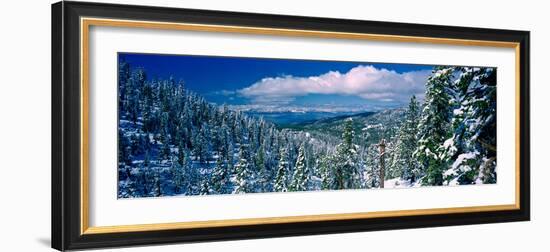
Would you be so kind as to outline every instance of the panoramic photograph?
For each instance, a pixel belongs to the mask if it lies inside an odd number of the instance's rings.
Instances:
[[[493,184],[497,183],[496,102],[497,69],[493,67],[425,65],[387,63],[182,55],[118,53],[118,199],[127,198],[288,192],[331,190],[360,190]]]

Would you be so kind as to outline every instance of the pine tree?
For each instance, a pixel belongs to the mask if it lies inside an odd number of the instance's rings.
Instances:
[[[366,152],[366,176],[364,184],[365,188],[376,188],[380,187],[379,175],[380,173],[380,163],[379,148],[377,144],[372,144],[367,147]]]
[[[197,170],[193,166],[193,161],[192,163],[190,152],[184,149],[183,152],[184,152],[182,164],[182,168],[184,172],[183,177],[184,181],[182,190],[185,190],[185,194],[188,195],[195,195],[198,193],[199,179],[200,175]]]
[[[393,160],[390,164],[392,170],[396,171],[395,176],[399,176],[404,180],[408,180],[411,182],[415,182],[420,172],[420,167],[415,157],[413,157],[413,153],[417,148],[417,135],[419,111],[419,106],[415,96],[413,95],[410,100],[406,116],[405,121],[401,126],[398,133],[397,140],[394,151]]]
[[[448,184],[496,183],[496,177],[496,70],[489,68],[456,67],[460,75],[454,84],[457,94],[458,106],[453,112],[453,136],[445,141],[444,146],[446,151],[445,159],[453,162],[451,168],[444,173],[447,185]]]
[[[210,190],[209,183],[210,183],[208,179],[204,179],[201,184],[200,196],[201,195],[208,195],[210,194]]]
[[[354,135],[353,122],[351,117],[344,122],[344,130],[342,136],[342,142],[336,148],[336,153],[334,158],[335,166],[334,164],[335,189],[341,189],[360,188],[360,174],[359,170],[357,146],[353,143]]]
[[[228,191],[229,175],[227,170],[227,166],[223,159],[223,156],[219,155],[217,159],[216,164],[216,166],[212,174],[212,191],[218,194],[222,194],[231,193]]]
[[[418,128],[418,146],[413,155],[419,160],[422,167],[422,173],[426,174],[421,183],[427,185],[442,185],[443,181],[443,173],[446,169],[447,164],[443,159],[444,151],[443,142],[449,137],[450,119],[450,102],[452,97],[450,94],[451,80],[453,73],[453,67],[437,67],[429,78],[426,84],[425,102]]]
[[[299,149],[299,153],[297,159],[294,170],[293,179],[290,188],[291,191],[306,191],[309,179],[308,173],[306,165],[306,161],[304,145],[302,144]]]
[[[122,130],[119,129],[118,134],[118,160],[120,165],[131,166],[132,164],[132,157],[130,143],[127,137]]]
[[[121,60],[119,67],[118,79],[119,85],[119,108],[121,112],[125,112],[126,110],[125,104],[127,103],[126,98],[126,89],[128,86],[128,80],[130,77],[130,64],[124,60]]]
[[[183,159],[181,163],[179,161],[177,162],[172,161],[171,170],[170,168],[172,175],[172,179],[174,186],[174,194],[178,194],[182,193],[185,176],[185,171],[183,168],[182,163],[183,165]],[[183,152],[183,150],[180,151]]]
[[[203,129],[201,128],[198,133],[195,134],[196,138],[193,142],[193,153],[195,157],[195,160],[199,160],[200,163],[206,163],[207,159],[208,151],[208,145],[207,140],[205,134],[206,134],[205,130],[201,130]]]
[[[252,179],[249,158],[249,156],[246,150],[248,147],[243,144],[241,144],[238,157],[238,161],[235,166],[236,176],[236,187],[234,193],[248,193],[252,192]]]
[[[280,149],[279,154],[279,159],[277,173],[276,175],[274,189],[279,192],[285,192],[288,190],[287,181],[287,173],[289,168],[288,165],[288,152],[287,148],[282,148]]]
[[[332,189],[334,184],[333,176],[332,172],[331,163],[332,165],[331,156],[327,154],[322,156],[319,162],[319,170],[321,178],[321,189],[326,190]]]
[[[169,138],[165,138],[165,139],[162,143],[161,151],[161,155],[163,159],[168,159],[168,158],[171,154],[171,149],[167,139]]]
[[[157,197],[162,196],[162,191],[161,187],[160,176],[158,173],[158,172],[159,171],[155,172],[153,183],[152,196]]]
[[[255,166],[257,170],[258,184],[257,186],[259,191],[266,191],[268,184],[270,176],[268,173],[267,166],[266,168],[265,146],[263,143],[257,151],[255,162]]]
[[[184,164],[185,153],[186,151],[184,145],[183,140],[179,142],[178,146],[177,159],[177,163],[181,166],[185,165]]]

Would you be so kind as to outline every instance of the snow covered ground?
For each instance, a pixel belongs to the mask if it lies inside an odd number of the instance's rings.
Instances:
[[[411,184],[410,181],[406,180],[402,180],[401,178],[395,178],[393,179],[385,180],[384,183],[384,188],[402,188],[419,187],[422,186],[418,183],[415,183],[417,182]]]

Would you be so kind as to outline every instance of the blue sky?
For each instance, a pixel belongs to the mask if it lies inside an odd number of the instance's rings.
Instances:
[[[433,66],[405,64],[386,64],[363,62],[349,62],[279,59],[177,55],[119,53],[119,60],[129,62],[132,68],[141,67],[145,69],[148,79],[166,79],[172,76],[177,80],[183,80],[187,88],[205,97],[208,101],[220,104],[225,103],[246,109],[261,110],[307,109],[342,110],[374,110],[405,105],[412,94],[422,97],[424,90],[424,83]]]

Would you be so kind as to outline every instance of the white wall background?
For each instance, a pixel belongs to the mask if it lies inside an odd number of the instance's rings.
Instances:
[[[547,239],[550,225],[550,200],[547,182],[550,177],[550,170],[545,158],[550,133],[548,129],[550,100],[546,98],[550,90],[550,86],[545,76],[550,49],[550,31],[547,25],[547,7],[544,1],[516,1],[512,2],[467,0],[447,2],[439,1],[405,1],[389,0],[368,2],[363,0],[315,1],[280,0],[274,1],[234,0],[230,1],[182,0],[119,0],[115,2],[185,7],[190,8],[312,16],[452,25],[531,30],[532,144],[532,222],[432,228],[269,239],[138,247],[111,250],[122,251],[262,251],[332,251],[353,250],[370,251],[386,249],[390,251],[398,250],[421,251],[486,251],[543,250],[548,247]],[[50,0],[27,0],[5,2],[0,10],[0,196],[0,251],[48,251],[50,238],[50,19]]]

